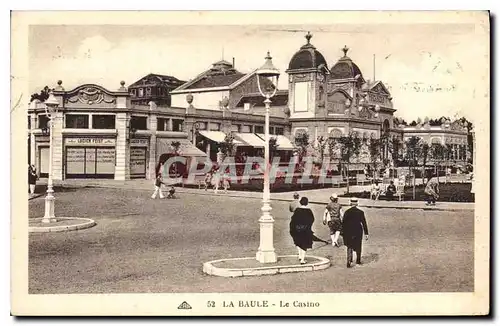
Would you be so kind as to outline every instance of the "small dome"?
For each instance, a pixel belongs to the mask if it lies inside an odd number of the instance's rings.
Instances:
[[[300,48],[299,51],[295,53],[290,61],[288,69],[291,70],[300,69],[304,69],[317,68],[322,64],[326,66],[326,61],[324,56],[309,42],[313,35],[309,33],[305,36],[307,43]]]
[[[344,52],[344,56],[338,60],[336,64],[331,68],[330,75],[330,79],[340,79],[355,78],[358,74],[361,78],[363,77],[361,71],[357,65],[346,55],[349,49],[345,46],[342,50]]]

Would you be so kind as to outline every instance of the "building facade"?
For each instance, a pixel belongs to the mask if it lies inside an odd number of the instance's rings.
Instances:
[[[156,74],[148,74],[128,87],[132,104],[147,105],[152,101],[161,106],[171,106],[171,99],[170,92],[185,83],[185,81],[180,80],[172,76]]]

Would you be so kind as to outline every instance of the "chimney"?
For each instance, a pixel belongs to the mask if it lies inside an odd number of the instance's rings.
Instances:
[[[235,68],[235,59],[233,56],[232,61],[232,68]]]

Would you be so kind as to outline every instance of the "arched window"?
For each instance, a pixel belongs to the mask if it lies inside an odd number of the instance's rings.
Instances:
[[[383,133],[385,134],[389,133],[390,129],[390,123],[388,119],[385,119],[383,123]]]
[[[341,135],[343,135],[341,130],[337,129],[332,129],[329,135],[330,135],[331,138],[339,138],[343,136]]]

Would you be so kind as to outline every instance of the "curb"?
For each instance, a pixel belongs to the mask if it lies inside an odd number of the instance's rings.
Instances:
[[[66,217],[57,217],[57,220],[68,220],[81,221],[85,221],[85,222],[73,225],[54,226],[50,226],[30,227],[28,229],[29,233],[37,233],[58,232],[73,231],[86,229],[95,226],[96,222],[94,220],[86,218]],[[41,221],[43,218],[34,218],[30,220],[37,221]]]
[[[32,200],[43,196],[43,194],[35,194],[35,195],[28,198],[28,200]]]
[[[435,207],[424,206],[420,207],[406,206],[384,206],[369,204],[364,204],[360,203],[358,207],[372,208],[376,208],[397,209],[418,209],[430,211],[475,211],[474,207],[470,208],[457,208]],[[259,197],[251,196],[244,194],[240,195],[229,192],[224,194],[225,193],[220,193],[216,194],[212,192],[199,192],[186,190],[187,188],[180,187],[175,190],[180,193],[187,193],[201,195],[218,196],[222,196],[236,198],[241,198],[260,199]],[[60,185],[63,187],[67,187],[86,188],[90,187],[94,188],[117,189],[124,189],[120,186],[106,185],[90,185]],[[311,204],[326,205],[329,203],[325,201],[314,201],[312,200],[308,202]],[[289,202],[289,199],[275,198],[271,197],[271,201]],[[136,188],[132,190],[149,191],[149,189]]]
[[[232,261],[250,260],[255,261],[255,257],[221,259],[203,263],[203,272],[209,275],[224,277],[238,277],[249,276],[272,275],[296,272],[310,272],[329,268],[331,264],[329,260],[325,258],[316,256],[308,256],[309,258],[313,258],[319,260],[318,262],[300,265],[301,264],[275,266],[238,268],[225,268],[212,266],[214,263]],[[286,255],[284,256],[278,256],[278,258],[296,258],[296,255]]]

